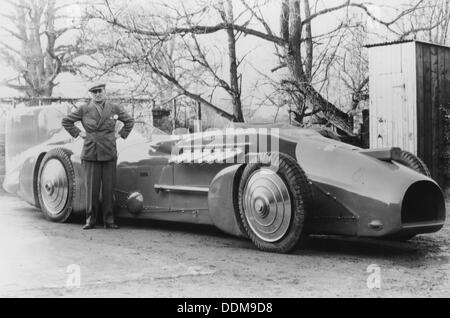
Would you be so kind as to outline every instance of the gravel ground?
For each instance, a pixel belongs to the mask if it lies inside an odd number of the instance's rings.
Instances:
[[[0,196],[0,296],[5,297],[450,297],[450,228],[448,224],[438,233],[420,236],[406,243],[324,237],[314,237],[309,240],[306,247],[290,255],[282,255],[259,252],[249,241],[228,236],[211,227],[155,222],[136,223],[124,222],[119,230],[98,229],[91,231],[81,231],[82,221],[77,221],[67,224],[57,224],[46,221],[40,211],[12,196]],[[380,288],[368,288],[368,282],[377,282],[372,279],[377,272],[372,268],[379,269]],[[450,211],[450,200],[447,205],[447,216]]]

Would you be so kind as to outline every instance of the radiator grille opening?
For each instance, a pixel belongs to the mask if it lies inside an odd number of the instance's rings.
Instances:
[[[412,185],[407,191],[403,200],[402,209],[402,224],[410,223],[425,222],[445,220],[445,204],[443,196],[438,186],[429,181],[421,181]]]

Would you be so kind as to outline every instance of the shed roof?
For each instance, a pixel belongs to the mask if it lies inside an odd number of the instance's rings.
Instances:
[[[366,48],[370,48],[384,46],[396,45],[398,44],[409,43],[413,42],[422,44],[436,46],[450,49],[450,47],[448,46],[443,45],[425,41],[421,41],[412,39],[409,39],[405,40],[399,40],[395,41],[385,42],[370,44],[365,45]]]

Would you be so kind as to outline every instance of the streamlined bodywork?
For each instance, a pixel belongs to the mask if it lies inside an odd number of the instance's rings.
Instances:
[[[366,237],[412,236],[416,234],[438,231],[445,223],[445,208],[443,194],[437,183],[430,178],[396,161],[399,149],[365,150],[326,138],[317,132],[284,125],[261,126],[240,124],[229,130],[174,136],[155,130],[146,137],[135,130],[128,139],[118,141],[117,180],[115,190],[115,214],[119,218],[152,219],[213,225],[231,235],[247,237],[254,233],[262,243],[275,244],[291,231],[291,223],[301,209],[302,231],[311,234],[324,234]],[[63,211],[70,200],[71,208],[68,213],[84,213],[84,191],[80,156],[83,140],[73,140],[64,130],[55,128],[50,137],[27,149],[15,149],[11,154],[8,150],[14,142],[26,140],[23,132],[18,132],[25,122],[34,121],[30,118],[41,118],[50,108],[39,107],[24,113],[10,115],[7,141],[7,173],[3,187],[9,192],[16,194],[29,203],[42,208],[42,203],[53,202]],[[60,172],[45,173],[45,155],[55,149],[63,149],[70,159],[73,177],[67,175],[67,167],[61,164]],[[278,153],[287,173],[271,172],[264,168],[264,162],[251,171],[247,171],[259,155]],[[286,180],[294,173],[304,173],[306,182],[300,188],[308,188],[307,192],[293,190],[301,179]],[[57,107],[62,116],[69,110]],[[293,246],[274,251],[288,252]],[[66,179],[75,186],[67,186]],[[291,172],[289,165],[296,167]]]

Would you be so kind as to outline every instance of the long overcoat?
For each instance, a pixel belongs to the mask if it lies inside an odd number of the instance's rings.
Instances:
[[[117,150],[115,133],[116,121],[118,120],[124,123],[123,127],[118,133],[124,139],[126,139],[134,126],[134,121],[132,117],[128,115],[122,106],[106,102],[102,106],[92,101],[81,106],[76,110],[65,117],[62,121],[63,126],[75,139],[80,134],[81,130],[74,124],[80,120],[86,132],[86,136],[82,150],[81,159],[89,161],[110,161],[117,159]]]

